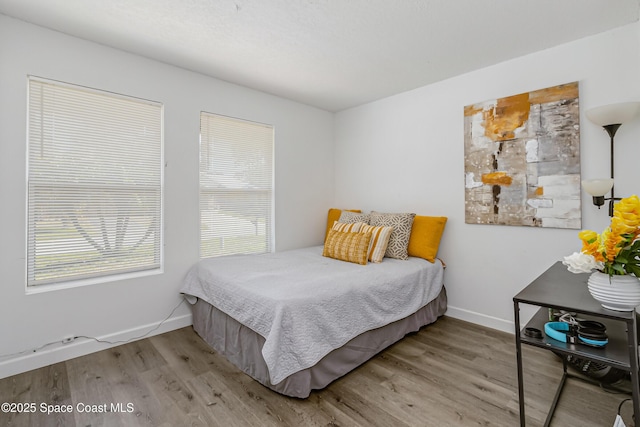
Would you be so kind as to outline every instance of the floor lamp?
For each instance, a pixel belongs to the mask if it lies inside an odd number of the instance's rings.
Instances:
[[[606,105],[594,108],[586,111],[587,118],[592,122],[604,128],[610,137],[610,166],[611,178],[585,180],[581,181],[584,188],[593,198],[593,203],[600,208],[607,199],[609,202],[609,216],[613,216],[613,206],[615,201],[622,199],[614,195],[614,136],[621,125],[636,118],[640,112],[640,102],[627,102],[616,104]],[[610,190],[611,196],[607,198],[604,197]]]

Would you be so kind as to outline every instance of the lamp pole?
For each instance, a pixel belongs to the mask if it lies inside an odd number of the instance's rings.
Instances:
[[[614,179],[614,137],[618,129],[621,125],[621,122],[616,124],[611,124],[602,126],[606,130],[610,137],[610,166],[611,178]],[[613,184],[610,191],[611,193],[611,197],[609,203],[609,216],[612,217],[613,213],[614,204],[615,200],[620,200],[615,198],[614,192],[614,188]]]

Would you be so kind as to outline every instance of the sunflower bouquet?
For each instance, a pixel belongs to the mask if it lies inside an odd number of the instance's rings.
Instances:
[[[600,234],[590,230],[584,230],[579,233],[579,237],[582,242],[582,250],[564,258],[563,264],[567,266],[570,271],[576,273],[584,273],[598,270],[611,276],[616,275],[633,275],[640,278],[640,200],[637,195],[622,199],[614,205],[614,214],[611,220],[611,225]]]

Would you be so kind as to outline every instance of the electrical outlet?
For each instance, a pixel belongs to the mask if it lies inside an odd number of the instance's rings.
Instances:
[[[63,344],[67,344],[73,342],[75,340],[75,336],[68,336],[64,338],[63,338],[62,342]]]

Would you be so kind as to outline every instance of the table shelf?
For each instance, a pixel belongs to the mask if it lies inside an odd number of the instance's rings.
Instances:
[[[513,298],[514,309],[520,414],[520,425],[525,427],[526,421],[525,417],[523,364],[521,346],[523,344],[600,363],[629,372],[631,379],[634,414],[640,414],[638,359],[638,338],[637,315],[635,311],[622,312],[605,309],[589,295],[587,284],[588,274],[572,274],[559,262],[552,266]],[[582,344],[566,343],[547,337],[544,332],[544,324],[549,321],[549,309],[574,313],[581,319],[598,321],[605,324],[609,343],[603,347],[593,347]],[[544,426],[549,426],[567,378],[581,378],[568,374],[566,359],[563,358],[563,375]],[[521,330],[520,324],[520,303],[540,307],[535,314]],[[523,332],[530,327],[538,329],[543,333],[541,338],[528,337]]]
[[[521,343],[565,354],[570,354],[585,359],[607,364],[614,367],[628,371],[630,370],[629,353],[627,347],[627,331],[624,323],[593,316],[580,316],[580,319],[589,320],[595,320],[602,323],[606,326],[606,331],[608,338],[608,344],[600,348],[592,347],[582,344],[565,343],[548,337],[544,334],[544,326],[548,319],[548,308],[540,308],[534,316],[525,326],[521,331]],[[539,339],[534,338],[524,335],[524,330],[529,327],[539,329],[542,333],[543,337]]]

